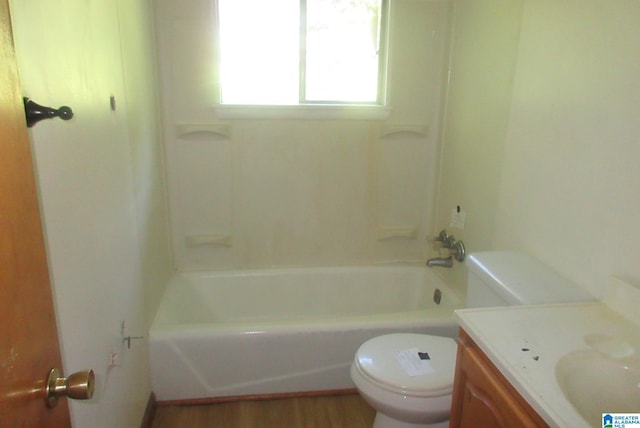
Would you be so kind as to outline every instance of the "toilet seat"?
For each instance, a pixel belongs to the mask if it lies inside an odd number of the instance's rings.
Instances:
[[[356,353],[354,361],[354,368],[368,381],[386,390],[399,394],[420,397],[434,397],[452,394],[457,345],[455,341],[451,338],[409,333],[399,333],[376,337],[362,344]],[[408,350],[416,348],[420,352],[427,352],[429,356],[429,362],[434,370],[432,373],[410,376],[396,356],[396,352]]]

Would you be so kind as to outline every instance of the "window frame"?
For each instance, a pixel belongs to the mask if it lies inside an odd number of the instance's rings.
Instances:
[[[380,0],[380,11],[378,45],[378,64],[377,68],[378,78],[376,93],[376,100],[372,102],[342,101],[323,100],[319,101],[306,99],[306,36],[307,28],[306,24],[307,0],[298,0],[300,5],[299,28],[299,65],[298,69],[299,77],[298,104],[235,104],[222,102],[222,82],[218,81],[217,101],[215,109],[219,117],[231,119],[240,118],[309,118],[330,119],[335,118],[384,120],[389,117],[391,110],[387,105],[389,28],[390,22],[390,0]],[[218,57],[218,67],[220,64],[220,36],[218,32],[216,38]],[[219,15],[216,1],[216,28],[219,32]],[[221,73],[216,73],[219,80]]]

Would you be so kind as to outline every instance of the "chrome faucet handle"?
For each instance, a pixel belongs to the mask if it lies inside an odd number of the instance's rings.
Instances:
[[[443,242],[449,239],[449,234],[448,234],[446,229],[442,229],[438,234],[439,235],[432,239],[436,242]]]
[[[453,235],[449,235],[447,239],[443,242],[442,247],[448,249],[455,249],[457,242],[454,236]]]
[[[466,250],[464,245],[462,241],[455,241],[451,247],[451,254],[455,260],[459,262],[463,262],[465,258],[466,254]]]
[[[441,230],[436,238],[434,238],[434,243],[439,245],[445,248],[450,248],[454,241],[453,236],[448,235],[448,234],[444,228],[443,230]]]
[[[440,247],[448,250],[444,255],[449,255],[428,259],[426,265],[429,267],[435,267],[433,266],[451,268],[454,260],[458,262],[463,262],[466,255],[466,250],[463,242],[455,240],[454,236],[447,234],[445,230],[442,230],[437,238],[434,239],[434,243],[440,244]]]
[[[443,242],[449,238],[449,236],[445,229],[444,229],[440,231],[438,235],[434,240],[434,241],[439,242]]]

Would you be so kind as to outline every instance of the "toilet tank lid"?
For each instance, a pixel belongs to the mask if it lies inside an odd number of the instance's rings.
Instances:
[[[510,304],[519,305],[573,302],[594,300],[593,296],[584,289],[562,277],[556,272],[536,259],[526,254],[513,251],[488,251],[469,254],[466,264],[470,270],[478,276],[500,296]]]

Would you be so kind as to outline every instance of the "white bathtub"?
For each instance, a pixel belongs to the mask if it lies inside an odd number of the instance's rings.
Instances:
[[[361,343],[375,336],[396,331],[425,333],[453,337],[457,336],[457,325],[453,318],[453,309],[460,306],[459,300],[437,277],[430,269],[422,266],[359,266],[355,267],[282,269],[177,274],[168,286],[150,331],[150,359],[152,387],[159,401],[187,400],[214,397],[344,389],[354,388],[348,372],[355,352]],[[441,304],[436,304],[433,297],[436,289],[441,291]]]

